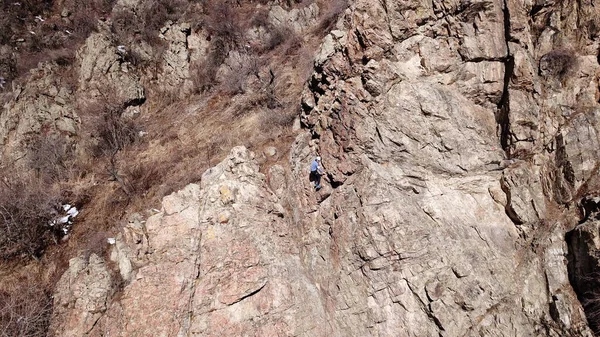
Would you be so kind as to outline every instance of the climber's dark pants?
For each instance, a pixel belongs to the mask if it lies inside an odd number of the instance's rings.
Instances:
[[[317,171],[311,171],[310,173],[309,180],[315,183],[315,188],[320,188],[321,176]]]

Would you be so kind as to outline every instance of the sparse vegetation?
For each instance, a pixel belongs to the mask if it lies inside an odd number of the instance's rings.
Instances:
[[[318,29],[323,32],[327,33],[332,30],[337,20],[340,16],[348,7],[348,0],[333,0],[328,2],[326,7],[323,11],[322,17],[319,24]]]
[[[11,176],[4,175],[0,184],[0,259],[8,259],[23,256],[40,257],[47,245],[56,240],[56,234],[48,223],[57,215],[56,210],[60,204],[60,192],[53,186],[46,183],[41,179],[21,177],[15,174]]]
[[[303,39],[290,27],[283,25],[274,26],[269,22],[268,11],[263,7],[256,9],[256,2],[234,1],[177,1],[157,0],[145,1],[136,13],[125,8],[111,12],[115,0],[94,0],[83,5],[82,0],[66,0],[58,6],[50,0],[13,9],[8,2],[2,5],[9,15],[0,18],[0,25],[12,24],[11,29],[2,31],[0,41],[11,47],[19,46],[17,54],[0,53],[0,75],[10,82],[41,60],[51,59],[66,69],[74,63],[73,42],[81,41],[96,28],[97,20],[106,18],[111,27],[116,42],[129,42],[144,41],[152,46],[152,52],[160,53],[163,43],[158,37],[160,28],[169,20],[177,21],[181,16],[205,30],[212,48],[200,61],[192,65],[192,79],[198,92],[216,97],[246,96],[228,110],[232,117],[244,118],[251,114],[259,114],[260,128],[284,128],[290,126],[295,117],[296,109],[281,97],[295,79],[277,75],[268,66],[273,58],[283,63],[293,58],[311,65],[310,53],[302,53]],[[7,259],[24,254],[34,256],[41,254],[47,244],[59,238],[47,225],[48,219],[55,215],[56,206],[69,188],[72,180],[102,177],[123,194],[119,197],[112,197],[126,204],[132,200],[146,195],[148,191],[166,180],[173,168],[183,162],[193,166],[198,156],[209,157],[211,162],[236,141],[236,137],[222,133],[218,152],[205,146],[178,152],[171,152],[159,166],[156,160],[130,163],[120,158],[143,146],[138,140],[140,128],[132,120],[122,117],[124,106],[111,104],[118,101],[109,94],[100,102],[92,102],[78,112],[83,122],[81,133],[90,136],[85,145],[80,143],[77,151],[63,135],[46,133],[28,140],[26,147],[25,170],[32,174],[15,177],[6,176],[2,186],[0,205],[2,209],[4,231],[11,233],[4,236],[0,255]],[[312,33],[317,41],[324,30],[331,29],[337,18],[347,7],[346,0],[336,0],[323,6],[321,23]],[[253,27],[261,27],[265,41],[248,43],[244,34]],[[128,47],[124,59],[135,66],[145,62],[139,54]],[[89,199],[91,187],[84,184],[71,194],[81,193]],[[309,5],[312,1],[289,1],[283,4],[288,7]],[[160,198],[164,191],[182,187],[176,184],[155,195]],[[105,207],[117,209],[109,205],[111,197],[107,194]],[[181,177],[181,184],[193,179]],[[181,142],[179,134],[173,134],[174,139]],[[28,35],[28,28],[37,33]],[[19,231],[12,230],[19,223]],[[201,11],[190,12],[192,7]],[[39,15],[44,20],[34,19]]]
[[[90,147],[91,155],[98,160],[106,160],[106,170],[111,180],[118,182],[121,189],[126,193],[128,197],[131,197],[131,190],[119,171],[118,158],[119,152],[135,142],[138,137],[139,130],[131,119],[127,119],[122,116],[124,109],[122,105],[117,104],[116,93],[108,94],[102,101],[93,103],[86,108],[85,127],[94,140]]]
[[[48,61],[54,61],[63,66],[72,62],[76,48],[96,27],[98,19],[107,15],[116,0],[67,0],[59,4],[68,15],[64,18],[59,13],[55,12],[58,2],[51,0],[36,1],[32,0],[24,1],[5,1],[0,4],[0,64],[0,77],[5,78],[7,88],[13,80],[25,74],[41,62]]]
[[[0,337],[46,337],[52,312],[52,300],[51,293],[39,287],[36,281],[29,280],[19,280],[19,282],[12,282],[11,286],[0,292]]]
[[[185,0],[154,0],[142,2],[138,11],[134,13],[133,11],[127,8],[122,8],[114,12],[111,18],[112,23],[111,29],[117,40],[121,43],[136,43],[143,41],[148,43],[154,47],[162,43],[162,41],[159,37],[160,28],[164,26],[166,22],[170,20],[175,22],[184,14],[188,7],[189,2]]]
[[[567,74],[574,68],[576,62],[576,58],[575,54],[572,50],[566,49],[556,49],[544,55],[540,60],[540,70],[541,74],[548,77],[552,77],[557,78],[560,80],[564,79]]]
[[[322,26],[301,37],[285,25],[271,26],[266,8],[256,9],[256,1],[147,1],[133,12],[126,9],[110,12],[115,0],[95,0],[84,5],[80,0],[66,0],[59,5],[52,1],[25,16],[27,24],[11,26],[10,31],[0,31],[0,42],[5,42],[11,53],[0,51],[0,76],[5,76],[9,82],[23,75],[40,61],[53,60],[65,71],[73,65],[75,47],[94,30],[99,19],[111,24],[114,42],[128,46],[135,42],[144,42],[139,54],[128,47],[123,59],[135,66],[143,66],[147,79],[160,73],[161,68],[152,69],[152,63],[159,64],[166,45],[159,37],[159,29],[169,20],[176,21],[182,17],[209,35],[211,51],[192,67],[192,79],[206,106],[196,111],[188,111],[155,87],[147,88],[154,105],[142,118],[134,120],[122,116],[124,106],[110,103],[119,101],[109,93],[100,101],[77,107],[77,115],[83,123],[75,136],[44,131],[39,137],[30,137],[23,149],[27,154],[19,163],[20,167],[3,167],[0,183],[0,259],[14,261],[21,257],[43,257],[43,253],[82,248],[101,254],[105,247],[106,238],[126,212],[155,205],[163,196],[201,178],[205,169],[217,163],[230,148],[245,138],[247,147],[260,146],[268,141],[281,141],[296,116],[297,106],[285,99],[291,91],[299,93],[305,77],[299,67],[310,67],[312,54],[323,33]],[[82,217],[86,225],[74,226],[67,245],[49,249],[50,244],[59,242],[64,237],[47,223],[57,216],[58,206],[67,201],[83,205]],[[26,309],[39,321],[39,331],[47,331],[45,292],[39,292],[37,308]],[[328,30],[345,7],[345,1],[336,1],[323,9],[323,21]],[[11,326],[13,317],[0,310],[0,331],[12,336],[23,336]],[[245,34],[253,27],[261,27],[263,41],[248,42]],[[254,139],[248,135],[258,127],[263,131],[275,129],[282,138],[274,139],[270,132],[263,132]],[[0,305],[21,298],[10,292],[0,293]],[[149,133],[152,146],[138,135],[142,128]],[[309,2],[287,1],[284,6],[306,6]],[[72,73],[68,79],[76,89],[77,79]],[[1,17],[1,25],[14,18]],[[189,10],[190,6],[203,9],[195,12]],[[44,21],[34,19],[40,14]],[[278,72],[277,68],[291,70]],[[12,176],[7,172],[20,172]]]

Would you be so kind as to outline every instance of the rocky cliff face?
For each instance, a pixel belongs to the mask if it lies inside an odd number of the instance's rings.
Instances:
[[[600,122],[598,111],[597,8],[585,1],[355,1],[348,7],[315,55],[314,72],[298,100],[302,128],[297,132],[286,165],[273,165],[260,171],[257,158],[244,147],[235,147],[224,161],[204,173],[200,182],[164,198],[160,211],[148,217],[133,216],[115,240],[108,262],[93,254],[89,259],[75,258],[57,286],[51,335],[61,336],[591,336],[598,323],[588,320],[579,299],[590,298],[593,287],[584,281],[598,272],[598,227],[595,219]],[[126,105],[137,104],[145,96],[134,75],[112,74],[117,57],[94,63],[80,77],[98,76],[97,84],[116,75],[130,90],[119,90]],[[327,172],[324,189],[315,192],[308,179],[309,165],[315,155],[321,155]],[[315,8],[294,13],[271,12],[270,20],[293,20],[294,15],[310,21]],[[170,70],[169,86],[188,85],[179,80],[190,70],[182,64]],[[180,41],[188,30],[176,26],[168,39]],[[91,36],[86,45],[104,43],[101,36]],[[169,53],[178,54],[175,43]],[[57,87],[54,100],[62,94]],[[86,52],[79,59],[86,64]]]

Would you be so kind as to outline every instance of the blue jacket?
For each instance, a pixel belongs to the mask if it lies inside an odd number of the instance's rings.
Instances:
[[[311,164],[311,172],[318,172],[320,173],[322,171],[320,167],[318,162],[315,159]]]

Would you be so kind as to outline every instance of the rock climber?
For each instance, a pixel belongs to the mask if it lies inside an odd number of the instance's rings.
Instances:
[[[311,168],[310,177],[310,181],[314,182],[314,186],[317,191],[321,188],[321,183],[320,185],[322,175],[325,173],[322,168],[321,165],[321,157],[317,156],[313,162],[311,164],[310,170]]]

